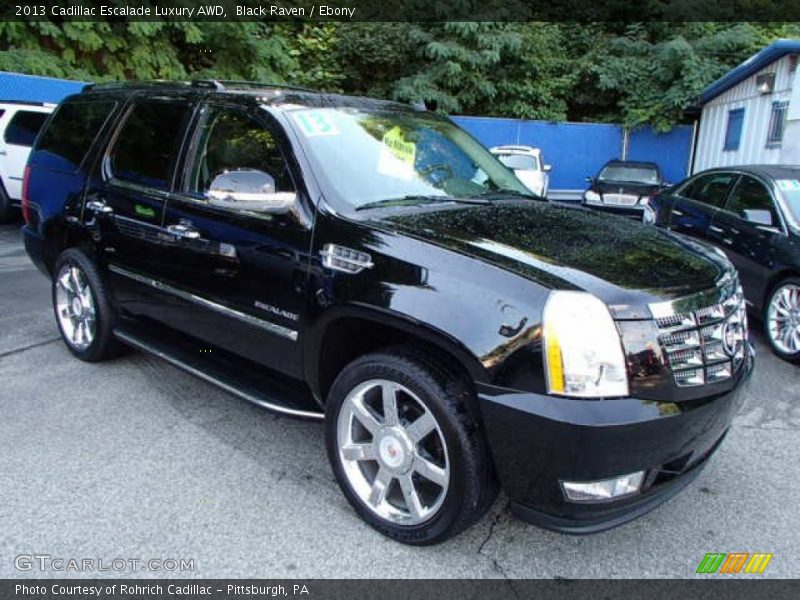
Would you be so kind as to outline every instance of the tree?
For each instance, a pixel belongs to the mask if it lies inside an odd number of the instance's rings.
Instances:
[[[662,131],[680,122],[705,86],[778,37],[800,37],[799,23],[650,22],[642,23],[510,23],[506,22],[356,23],[175,22],[78,21],[74,22],[0,22],[0,69],[81,80],[218,78],[293,83],[327,91],[369,95],[409,102],[426,101],[442,112],[537,119],[621,122],[632,128],[647,123]]]

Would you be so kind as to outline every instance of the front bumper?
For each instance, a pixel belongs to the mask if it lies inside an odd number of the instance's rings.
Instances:
[[[678,403],[649,401],[631,398],[602,401],[560,398],[481,385],[479,389],[480,406],[497,472],[515,515],[546,528],[568,533],[594,533],[617,526],[648,512],[677,493],[696,476],[723,440],[737,409],[741,387],[749,378],[753,364],[752,350],[731,391],[714,397]],[[562,491],[561,481],[595,481],[611,478],[638,471],[646,471],[642,490],[637,494],[609,502],[568,502]]]

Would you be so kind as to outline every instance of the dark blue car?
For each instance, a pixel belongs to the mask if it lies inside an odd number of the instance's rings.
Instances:
[[[722,249],[737,268],[749,309],[764,320],[765,333],[775,353],[782,358],[797,361],[800,357],[800,166],[772,165],[756,165],[713,169],[701,172],[654,197],[644,219],[663,227],[709,242]]]

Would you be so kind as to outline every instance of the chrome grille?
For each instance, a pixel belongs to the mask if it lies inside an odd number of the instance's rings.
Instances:
[[[603,195],[603,200],[605,204],[620,206],[632,206],[637,204],[639,197],[635,195],[623,194],[611,194],[607,193]]]
[[[659,334],[659,340],[677,385],[681,387],[689,387],[722,381],[732,378],[741,367],[744,361],[748,337],[745,304],[741,287],[734,281],[716,295],[715,303],[678,312],[665,309],[666,305],[651,305]],[[714,297],[714,294],[705,294],[701,297]]]

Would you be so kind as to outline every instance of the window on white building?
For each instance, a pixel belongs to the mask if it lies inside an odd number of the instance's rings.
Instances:
[[[767,148],[780,146],[782,141],[785,125],[789,102],[787,101],[772,102],[772,107],[766,143]]]
[[[738,108],[729,111],[727,126],[723,150],[728,151],[735,151],[739,149],[745,111],[744,108]]]

